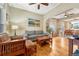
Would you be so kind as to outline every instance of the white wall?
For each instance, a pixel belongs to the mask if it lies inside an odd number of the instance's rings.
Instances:
[[[27,31],[36,30],[43,30],[42,23],[43,17],[44,16],[40,15],[30,12],[16,8],[12,7],[8,8],[10,9],[9,12],[11,22],[15,23],[21,28],[16,32],[19,34],[23,34],[27,29]],[[40,26],[41,27],[29,27],[28,24],[28,18],[30,18],[37,19],[41,21]]]

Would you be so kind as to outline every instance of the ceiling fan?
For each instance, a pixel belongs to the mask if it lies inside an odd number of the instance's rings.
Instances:
[[[66,18],[66,17],[70,17],[74,15],[75,15],[73,11],[73,8],[66,10],[56,15],[57,16],[61,15]]]
[[[70,13],[70,14],[66,12],[65,11],[64,17],[69,17],[75,15],[74,13]]]
[[[36,3],[29,3],[29,5],[39,4],[38,5],[37,7],[39,11],[40,7],[41,4],[45,6],[46,6],[50,5],[47,3],[38,3],[40,4]]]

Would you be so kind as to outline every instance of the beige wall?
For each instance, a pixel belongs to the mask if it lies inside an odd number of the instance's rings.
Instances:
[[[11,23],[14,24],[14,23],[19,27],[17,31],[17,34],[20,34],[18,35],[23,34],[27,29],[27,31],[36,30],[43,30],[43,25],[42,27],[43,22],[42,24],[43,17],[44,16],[40,15],[30,12],[23,10],[12,7],[9,7],[9,14]],[[28,24],[28,18],[31,18],[40,20],[40,27],[29,27]]]

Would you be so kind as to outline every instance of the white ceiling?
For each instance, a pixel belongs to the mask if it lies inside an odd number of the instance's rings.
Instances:
[[[43,15],[46,13],[59,5],[58,3],[49,3],[49,5],[47,6],[42,5],[41,3],[39,11],[37,8],[38,3],[33,5],[29,5],[29,3],[24,4],[26,3],[22,4],[18,3],[12,3],[8,5],[12,6],[10,7],[14,7],[22,9],[36,13]]]
[[[74,8],[70,9],[59,14],[53,18],[59,18],[57,19],[64,18],[65,18],[65,12],[69,15],[72,14],[74,15],[79,14],[79,8]]]

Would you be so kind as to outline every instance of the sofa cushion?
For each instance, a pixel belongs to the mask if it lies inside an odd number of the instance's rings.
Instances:
[[[36,40],[37,35],[38,36],[49,35],[48,33],[44,33],[43,31],[26,31],[24,35],[24,36],[33,41]]]
[[[43,34],[43,31],[36,31],[37,36],[39,34]]]
[[[72,36],[76,39],[79,39],[79,35],[74,35]]]
[[[36,45],[35,43],[30,40],[26,40],[25,44],[26,48],[31,46]]]
[[[36,39],[34,38],[38,35],[32,35],[27,37],[30,39]]]
[[[7,35],[9,34],[4,33],[2,34],[0,34],[0,40],[1,42],[10,41],[11,40],[9,36]]]
[[[15,36],[11,36],[11,40],[22,39],[23,39],[23,36],[19,35]]]
[[[74,52],[73,56],[79,56],[79,49],[78,49]]]
[[[35,33],[35,31],[28,31],[26,32],[27,36],[34,35]]]

